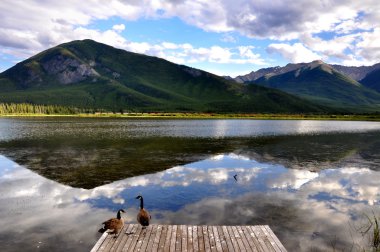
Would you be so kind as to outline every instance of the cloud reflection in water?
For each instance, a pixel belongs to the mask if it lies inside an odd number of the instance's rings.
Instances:
[[[128,210],[124,216],[127,222],[135,222],[138,204],[134,198],[137,194],[142,193],[155,223],[182,224],[239,225],[252,224],[269,224],[290,251],[306,251],[317,248],[322,251],[330,249],[333,241],[338,248],[348,248],[355,242],[357,250],[365,245],[359,234],[350,229],[350,225],[359,223],[363,214],[379,209],[379,189],[380,173],[366,168],[346,167],[315,172],[303,170],[287,169],[281,165],[261,163],[243,156],[234,154],[216,155],[209,159],[177,167],[161,172],[121,180],[89,190],[72,188],[47,179],[0,156],[0,226],[9,228],[0,230],[0,239],[6,251],[17,251],[20,246],[37,247],[47,250],[62,250],[79,251],[88,250],[99,236],[96,231],[102,221],[114,215],[117,209],[122,208]],[[232,177],[237,173],[237,181]],[[10,228],[16,224],[16,229]]]

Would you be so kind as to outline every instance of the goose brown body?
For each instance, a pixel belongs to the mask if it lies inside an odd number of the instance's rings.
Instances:
[[[121,219],[121,212],[124,212],[124,210],[120,209],[117,214],[117,216],[116,218],[112,218],[102,223],[104,225],[103,228],[104,231],[109,230],[111,230],[110,233],[115,234],[115,238],[117,236],[123,227],[124,225],[124,221],[122,217]]]
[[[140,209],[138,213],[137,218],[138,223],[140,223],[143,227],[144,228],[148,226],[149,226],[149,224],[151,217],[149,213],[146,209],[144,209],[143,197],[141,196],[139,196],[135,198],[138,199],[140,199]]]

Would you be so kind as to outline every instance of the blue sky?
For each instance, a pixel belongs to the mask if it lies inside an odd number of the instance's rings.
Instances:
[[[79,39],[91,39],[127,50],[163,58],[173,62],[199,68],[220,75],[234,76],[248,73],[257,69],[291,63],[308,62],[319,59],[331,64],[354,65],[370,65],[380,62],[380,8],[377,0],[327,0],[269,1],[233,0],[217,0],[213,1],[201,0],[84,0],[80,2],[73,0],[60,1],[50,0],[39,1],[35,0],[1,0],[0,7],[2,18],[0,25],[0,71],[4,71],[18,62],[58,44]]]

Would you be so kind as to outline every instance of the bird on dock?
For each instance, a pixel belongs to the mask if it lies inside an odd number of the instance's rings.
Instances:
[[[137,216],[137,222],[141,224],[143,228],[145,228],[150,225],[149,224],[151,217],[149,213],[145,208],[144,210],[144,204],[143,197],[140,195],[136,197],[136,199],[140,199],[140,209]]]
[[[114,237],[116,238],[123,227],[124,225],[124,221],[122,217],[121,219],[121,212],[125,213],[126,212],[122,209],[121,209],[117,211],[117,216],[116,218],[112,218],[102,223],[103,224],[103,228],[99,229],[99,232],[103,232],[102,233],[108,230],[109,230],[108,232],[115,235]]]

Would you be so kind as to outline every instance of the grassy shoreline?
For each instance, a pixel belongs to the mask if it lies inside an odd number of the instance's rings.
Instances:
[[[245,119],[268,120],[331,120],[354,121],[380,121],[380,114],[370,114],[366,115],[362,114],[354,115],[325,115],[303,114],[229,114],[207,113],[122,113],[101,113],[89,114],[85,113],[71,114],[35,114],[16,113],[12,114],[0,114],[0,118],[21,117],[66,117],[89,118],[106,118],[147,119]]]

